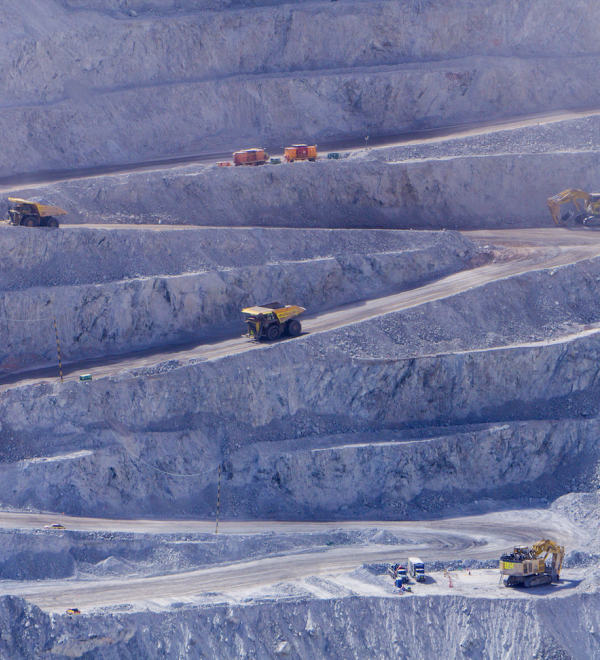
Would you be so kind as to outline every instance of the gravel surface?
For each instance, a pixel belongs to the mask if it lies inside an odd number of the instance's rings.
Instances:
[[[512,129],[507,129],[460,138],[442,139],[425,144],[385,147],[352,154],[351,159],[361,159],[372,157],[385,162],[397,162],[414,160],[448,158],[457,158],[467,156],[487,156],[505,154],[536,154],[570,152],[594,152],[600,150],[600,116],[580,118]]]
[[[53,324],[56,317],[62,361],[74,361],[202,340],[215,337],[239,337],[246,332],[241,309],[270,301],[303,306],[311,314],[343,305],[412,288],[469,267],[480,251],[471,241],[454,232],[350,232],[319,230],[199,230],[160,232],[73,230],[37,234],[20,228],[7,228],[0,240],[13,255],[0,275],[9,290],[0,293],[0,372],[9,373],[26,367],[56,364],[56,340]],[[167,272],[184,272],[180,275],[161,275],[163,266]],[[56,272],[57,259],[64,266]]]
[[[500,119],[598,104],[596,39],[600,15],[593,1],[389,0],[278,3],[269,0],[5,0],[0,17],[0,136],[0,176],[32,173],[32,180],[61,180],[61,170],[137,163],[137,172],[19,187],[18,194],[66,207],[65,224],[57,231],[0,227],[0,372],[46,363],[22,388],[3,382],[0,400],[0,594],[0,654],[1,658],[178,659],[427,659],[584,660],[600,657],[600,494],[600,360],[599,247],[593,233],[556,231],[536,241],[532,233],[480,234],[478,242],[454,232],[380,231],[384,229],[550,227],[546,198],[569,186],[595,191],[600,175],[600,117],[567,115],[506,129]],[[477,122],[473,134],[352,152],[339,159],[250,169],[198,164],[161,171],[148,161],[197,154],[216,162],[237,148],[318,141],[321,152],[353,147],[356,139]],[[232,338],[170,353],[175,344],[238,329],[240,308],[276,298],[308,307],[308,335],[262,347]],[[560,582],[536,590],[504,589],[498,584],[497,558],[508,549],[544,537],[565,544],[567,555]],[[387,565],[416,554],[424,558],[428,579],[403,595],[387,574]],[[71,365],[66,383],[55,378],[55,342]],[[75,382],[84,359],[96,359],[93,382]],[[58,515],[66,513],[121,518],[98,521]],[[55,511],[25,521],[22,511]],[[71,529],[42,529],[55,519]],[[66,607],[81,607],[83,615],[65,615]]]

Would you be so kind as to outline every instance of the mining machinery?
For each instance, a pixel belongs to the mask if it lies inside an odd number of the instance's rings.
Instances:
[[[550,212],[556,225],[561,226],[573,227],[577,224],[586,225],[590,225],[600,223],[600,193],[589,193],[585,191],[577,189],[567,189],[554,196],[549,198],[547,201]],[[560,213],[560,206],[571,202],[573,205],[568,211],[561,216]]]
[[[522,546],[514,548],[512,552],[501,556],[499,566],[501,575],[509,576],[503,583],[507,586],[519,586],[530,587],[550,584],[554,582],[558,582],[565,552],[565,548],[550,540],[544,539],[535,543],[530,547]],[[552,562],[547,566],[546,560],[550,554]]]
[[[68,212],[56,206],[43,204],[33,201],[9,197],[8,223],[14,226],[39,227],[59,228],[59,220],[54,216],[66,215]]]
[[[295,305],[282,305],[276,301],[241,310],[246,317],[245,321],[248,327],[248,336],[258,340],[264,339],[271,340],[277,340],[283,333],[293,337],[300,335],[302,328],[296,317],[305,312],[305,308]]]

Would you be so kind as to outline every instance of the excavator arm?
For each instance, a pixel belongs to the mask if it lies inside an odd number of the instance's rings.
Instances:
[[[547,539],[544,539],[533,544],[532,549],[537,557],[544,554],[544,561],[550,553],[552,556],[552,574],[553,580],[558,580],[564,559],[565,551],[564,546],[560,546],[552,541]]]
[[[586,209],[592,201],[592,196],[588,193],[582,190],[576,189],[568,189],[552,197],[548,198],[547,203],[555,224],[560,226],[564,224],[560,216],[560,205],[570,202],[573,202],[578,212]]]

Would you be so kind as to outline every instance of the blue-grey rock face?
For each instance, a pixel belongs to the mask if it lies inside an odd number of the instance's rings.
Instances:
[[[169,155],[261,146],[281,146],[290,142],[339,140],[544,111],[593,105],[599,98],[593,79],[599,64],[593,38],[599,28],[593,0],[588,0],[566,10],[561,1],[509,2],[416,2],[384,1],[324,3],[225,2],[37,2],[27,5],[11,0],[6,2],[0,30],[0,61],[12,63],[0,73],[3,102],[0,111],[0,175],[138,161]]]

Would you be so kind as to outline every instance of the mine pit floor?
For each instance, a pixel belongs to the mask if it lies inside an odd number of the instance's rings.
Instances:
[[[587,531],[555,511],[541,509],[525,509],[458,518],[429,521],[403,522],[355,521],[328,523],[251,521],[226,521],[219,526],[223,534],[234,543],[242,543],[251,535],[266,533],[275,536],[286,533],[292,545],[302,534],[330,529],[363,530],[381,529],[396,535],[396,543],[366,543],[361,545],[316,547],[242,561],[216,564],[193,571],[142,578],[124,576],[118,579],[91,579],[71,578],[60,580],[0,582],[0,593],[23,597],[47,611],[63,612],[74,603],[83,611],[128,604],[137,609],[162,609],[178,602],[198,603],[214,598],[215,592],[224,601],[237,603],[257,598],[308,597],[326,597],[334,595],[399,595],[389,576],[368,570],[368,566],[405,561],[407,556],[419,555],[424,561],[493,560],[508,548],[546,537],[557,538],[572,549],[589,541]],[[529,590],[507,589],[499,586],[498,570],[468,570],[431,573],[426,584],[414,584],[413,597],[431,594],[463,595],[500,598],[521,598],[530,595],[563,595],[584,587],[580,585],[585,575],[580,569],[564,570],[563,581],[557,585]],[[139,533],[210,532],[215,530],[209,521],[113,521],[42,514],[1,513],[0,524],[4,527],[38,529],[57,520],[69,530],[120,530]]]

